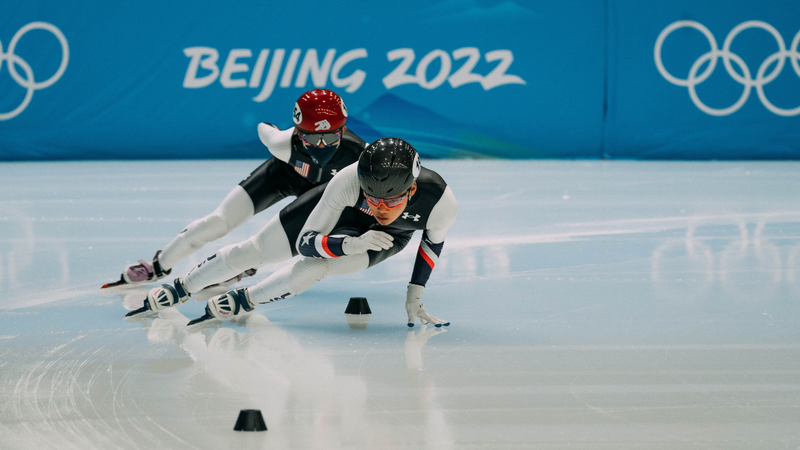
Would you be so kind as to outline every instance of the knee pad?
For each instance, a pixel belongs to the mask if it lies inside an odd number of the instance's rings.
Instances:
[[[224,261],[232,268],[238,269],[242,271],[252,268],[258,268],[265,265],[264,256],[261,249],[254,243],[254,237],[242,242],[225,247],[219,251]]]
[[[291,286],[294,292],[303,292],[311,286],[326,277],[329,271],[328,260],[324,259],[306,258],[297,262],[291,269]]]
[[[367,269],[369,266],[369,257],[368,253],[361,253],[363,254],[352,255],[328,260],[328,275],[337,276],[352,274]]]
[[[182,234],[192,244],[199,247],[224,236],[229,232],[229,228],[225,219],[216,212],[201,219],[199,219],[191,223]]]

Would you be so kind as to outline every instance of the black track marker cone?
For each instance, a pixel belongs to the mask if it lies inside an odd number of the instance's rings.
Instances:
[[[238,418],[234,427],[234,431],[266,431],[267,427],[260,410],[241,410],[239,414]]]
[[[344,314],[355,314],[359,315],[368,314],[372,314],[366,298],[362,297],[351,297],[348,304]]]

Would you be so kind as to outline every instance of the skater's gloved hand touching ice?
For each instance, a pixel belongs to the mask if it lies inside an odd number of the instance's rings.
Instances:
[[[357,237],[346,237],[342,243],[342,251],[347,255],[353,255],[363,253],[369,250],[377,251],[386,250],[392,247],[393,237],[385,232],[374,230],[370,230]]]
[[[406,308],[408,316],[408,326],[413,328],[417,317],[423,325],[429,323],[438,327],[447,326],[451,325],[449,321],[439,319],[429,314],[422,304],[421,298],[424,287],[420,285],[409,283],[407,290]]]
[[[229,319],[242,313],[252,311],[255,305],[250,300],[247,288],[239,288],[218,296],[213,297],[208,300],[208,304],[206,309],[208,314],[217,319]]]

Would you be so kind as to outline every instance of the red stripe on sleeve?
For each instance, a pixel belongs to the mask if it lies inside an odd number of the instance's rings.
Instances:
[[[431,258],[425,253],[421,245],[419,248],[419,253],[422,257],[432,269],[433,269],[435,265]]]
[[[326,253],[331,257],[338,257],[338,255],[334,254],[329,248],[327,244],[328,238],[327,234],[326,235],[322,237],[322,246]]]

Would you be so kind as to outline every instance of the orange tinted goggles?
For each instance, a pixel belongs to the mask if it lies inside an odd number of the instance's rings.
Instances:
[[[383,204],[386,208],[391,209],[401,206],[407,197],[409,191],[405,191],[407,192],[399,197],[387,198],[382,198],[370,196],[365,193],[365,197],[370,204],[376,208]]]

